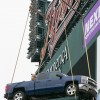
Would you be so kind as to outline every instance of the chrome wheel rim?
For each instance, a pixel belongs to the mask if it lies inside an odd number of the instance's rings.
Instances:
[[[23,96],[22,93],[17,93],[16,95],[15,93],[14,100],[23,100]]]
[[[75,95],[76,91],[76,87],[74,85],[70,85],[68,86],[66,91],[68,95],[71,95],[69,96]]]

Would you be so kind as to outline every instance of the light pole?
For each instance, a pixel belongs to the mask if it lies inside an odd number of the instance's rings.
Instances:
[[[100,100],[100,90],[99,88],[97,96],[97,100]]]

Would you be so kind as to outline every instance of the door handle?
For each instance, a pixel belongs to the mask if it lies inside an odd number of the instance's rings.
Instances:
[[[40,83],[40,81],[39,81],[35,83]]]
[[[50,81],[52,80],[47,80]]]

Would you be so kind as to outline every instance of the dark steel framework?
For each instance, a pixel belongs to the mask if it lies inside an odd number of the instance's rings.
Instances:
[[[47,0],[31,0],[30,11],[30,19],[31,17],[30,22],[30,27],[29,31],[30,29],[29,40],[30,42],[28,50],[28,58],[31,58],[31,61],[34,62],[39,62],[40,60],[40,52],[43,45],[43,43],[45,35],[45,30],[46,32],[45,25],[45,15],[46,7],[48,3]]]

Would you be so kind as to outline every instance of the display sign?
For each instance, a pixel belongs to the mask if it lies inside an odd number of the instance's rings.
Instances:
[[[71,19],[75,13],[75,12],[73,9],[78,10],[77,9],[79,5],[80,1],[81,0],[74,0],[76,1],[72,0],[54,0],[54,1],[53,5],[48,9],[50,9],[47,13],[46,17],[48,25],[47,34],[49,34],[50,41],[49,39],[48,46],[49,56],[51,57],[56,44],[58,41],[64,30],[71,20]],[[63,26],[61,30],[59,32],[59,30],[61,26]],[[58,2],[58,6],[57,4]],[[70,8],[74,8],[72,9]]]
[[[87,45],[96,34],[99,30],[100,32],[100,0],[97,0],[96,4],[94,6],[87,15],[84,19],[84,30],[86,45]]]
[[[43,59],[45,55],[47,47],[48,45],[48,50],[50,58],[51,58],[54,50],[55,46],[57,43],[64,30],[68,25],[75,13],[75,9],[76,11],[79,6],[80,2],[80,0],[53,0],[53,1],[49,6],[47,10],[46,16],[47,30],[47,35],[45,41],[44,46],[41,51],[41,58]]]

